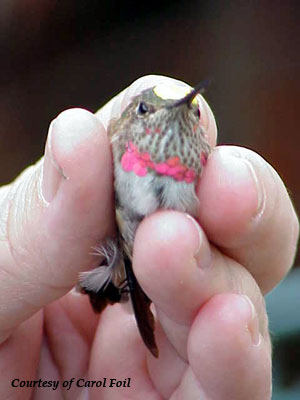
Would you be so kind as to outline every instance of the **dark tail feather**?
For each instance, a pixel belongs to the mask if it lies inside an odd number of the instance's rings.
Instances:
[[[154,357],[158,358],[159,354],[154,334],[155,324],[153,315],[150,309],[151,301],[141,288],[135,276],[133,271],[131,262],[127,256],[125,256],[124,261],[125,268],[130,295],[135,317],[140,334],[146,346]]]

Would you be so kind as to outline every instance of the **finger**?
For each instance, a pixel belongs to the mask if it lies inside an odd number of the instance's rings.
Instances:
[[[206,303],[202,308],[193,323],[188,342],[188,355],[191,371],[205,394],[205,398],[213,400],[222,399],[269,400],[271,396],[271,361],[270,346],[264,341],[259,341],[253,330],[253,325],[257,316],[254,308],[245,297],[231,294],[217,295]],[[183,398],[191,398],[188,393],[196,387],[190,384],[183,387]]]
[[[183,82],[172,78],[158,75],[147,75],[135,81],[127,88],[120,93],[99,110],[96,114],[107,129],[110,119],[119,118],[124,110],[130,102],[132,98],[137,95],[142,91],[148,88],[161,84],[166,84],[190,87],[190,86]],[[209,143],[213,146],[216,144],[217,132],[216,123],[212,111],[203,97],[199,95],[199,102],[202,126],[205,128]]]
[[[45,320],[44,324],[47,337],[47,341],[52,353],[52,357],[59,369],[62,380],[73,378],[81,378],[86,372],[91,348],[98,322],[99,316],[93,312],[89,302],[88,296],[83,296],[73,290],[62,298],[49,304],[44,308]]]
[[[259,325],[258,330],[267,342],[269,341],[267,319],[264,301],[256,282],[248,271],[236,262],[221,254],[215,249],[211,249],[204,232],[197,226],[192,218],[178,212],[168,211],[154,214],[142,222],[137,232],[134,248],[133,266],[138,279],[147,294],[155,304],[159,320],[167,337],[183,360],[187,359],[186,348],[189,331],[193,320],[202,305],[215,295],[228,292],[245,294],[249,297],[257,310]],[[158,335],[158,347],[160,347],[160,339]]]
[[[134,399],[138,400],[141,398],[149,400],[161,399],[149,378],[148,372],[145,363],[145,352],[147,351],[139,336],[134,316],[128,306],[117,304],[113,306],[106,308],[101,315],[100,321],[93,345],[89,368],[88,379],[98,381],[106,377],[106,386],[90,388],[89,395],[91,399],[99,399],[99,395],[103,400],[114,399]],[[115,380],[125,382],[117,388]],[[131,378],[129,382],[127,378]]]
[[[0,303],[6,306],[0,308],[0,334],[3,340],[14,327],[34,313],[41,307],[66,293],[76,282],[78,272],[98,262],[91,254],[91,247],[96,245],[100,239],[109,234],[113,218],[112,199],[111,159],[109,145],[104,128],[94,115],[84,110],[74,109],[61,113],[51,125],[46,147],[45,158],[25,171],[10,187],[8,193],[1,199],[2,207],[2,235],[0,245]]]
[[[13,399],[22,398],[31,399],[33,388],[27,387],[20,387],[20,381],[33,381],[36,377],[36,371],[38,366],[43,324],[43,317],[41,313],[38,313],[17,327],[17,328],[6,342],[1,344],[0,349],[0,369],[1,373],[0,386],[0,399]]]
[[[222,399],[269,400],[271,396],[271,364],[270,349],[265,342],[257,342],[252,330],[253,320],[257,317],[253,308],[245,297],[231,294],[215,296],[203,306],[193,323],[188,342],[188,351],[190,364],[184,373],[181,381],[172,395],[167,397],[173,400],[182,398],[197,399],[208,399],[215,400]]]
[[[299,226],[296,214],[283,182],[273,168],[257,154],[247,149],[233,146],[219,146],[212,154],[206,167],[198,189],[198,194],[200,202],[199,213],[199,221],[209,239],[219,247],[228,255],[247,267],[257,281],[263,292],[267,292],[277,285],[292,265],[296,249]]]

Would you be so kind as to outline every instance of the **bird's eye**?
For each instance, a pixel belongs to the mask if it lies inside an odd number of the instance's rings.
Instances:
[[[141,102],[140,102],[137,108],[137,113],[140,115],[145,115],[149,110],[147,105],[145,104],[147,103]]]
[[[196,111],[196,115],[200,120],[201,115],[199,107],[197,107]]]

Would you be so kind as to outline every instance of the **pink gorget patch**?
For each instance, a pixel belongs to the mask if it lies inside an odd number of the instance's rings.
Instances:
[[[188,183],[192,183],[195,179],[196,175],[194,170],[185,166],[186,165],[181,164],[179,157],[174,157],[170,158],[164,162],[160,163],[156,163],[152,161],[149,152],[140,153],[135,145],[131,142],[126,144],[126,150],[122,157],[121,162],[122,167],[124,171],[128,172],[133,171],[137,175],[141,177],[146,176],[148,171],[148,168],[153,170],[162,175],[169,176],[178,181],[184,181]]]

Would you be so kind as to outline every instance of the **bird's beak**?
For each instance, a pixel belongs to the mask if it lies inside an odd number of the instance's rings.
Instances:
[[[171,108],[180,106],[184,104],[185,104],[188,106],[190,106],[197,95],[203,93],[205,90],[208,84],[208,81],[203,81],[195,87],[192,91],[182,98],[178,100],[168,107],[166,108]]]

